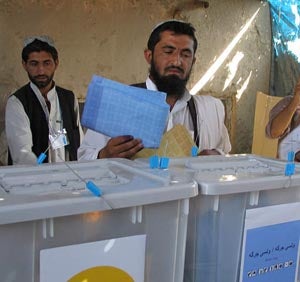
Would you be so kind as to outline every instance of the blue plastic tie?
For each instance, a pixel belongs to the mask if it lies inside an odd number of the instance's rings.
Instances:
[[[156,155],[152,156],[149,158],[150,169],[159,168],[160,162],[160,160],[158,156]]]
[[[288,162],[293,162],[295,157],[295,153],[293,151],[289,151],[291,152],[288,152]]]
[[[285,169],[285,176],[290,176],[295,174],[295,164],[293,163],[287,163]]]
[[[100,188],[95,184],[91,181],[88,181],[86,184],[86,188],[92,192],[95,196],[100,197],[102,194],[102,192]]]
[[[290,176],[295,174],[295,165],[294,161],[295,155],[294,151],[289,151],[287,157],[288,161],[285,167],[285,176]]]
[[[161,169],[165,169],[168,168],[169,164],[169,158],[167,157],[161,157],[159,166]]]
[[[38,158],[37,160],[37,164],[42,164],[46,158],[48,156],[44,153],[41,153]]]
[[[192,157],[196,157],[198,154],[198,147],[196,146],[192,146],[191,151],[191,155]]]

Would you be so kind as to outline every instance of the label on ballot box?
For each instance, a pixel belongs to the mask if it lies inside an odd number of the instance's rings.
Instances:
[[[278,205],[247,210],[246,212],[244,236],[240,278],[240,282],[245,282],[249,281],[258,282],[295,282],[298,273],[299,259],[299,240],[300,228],[299,203],[292,203],[288,204]]]
[[[113,137],[124,135],[131,135],[135,138],[140,138],[145,148],[155,148],[159,147],[160,143],[167,121],[169,110],[169,105],[165,102],[166,94],[162,92],[148,90],[146,89],[130,86],[117,82],[98,76],[93,76],[92,80],[89,86],[81,122],[83,126],[108,136]]]

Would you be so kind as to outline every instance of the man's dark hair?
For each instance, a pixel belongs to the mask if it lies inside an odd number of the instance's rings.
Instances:
[[[171,20],[162,23],[155,27],[151,33],[147,44],[148,49],[152,51],[153,53],[156,44],[160,41],[160,34],[165,31],[171,31],[179,35],[187,35],[191,37],[193,39],[194,43],[194,53],[196,52],[198,44],[197,40],[195,36],[195,28],[189,23],[184,22],[175,20]]]
[[[58,58],[58,53],[55,47],[54,47],[50,45],[46,42],[36,39],[30,43],[23,48],[22,53],[22,60],[26,62],[27,62],[28,58],[30,53],[35,52],[39,52],[44,51],[50,54],[55,62]]]

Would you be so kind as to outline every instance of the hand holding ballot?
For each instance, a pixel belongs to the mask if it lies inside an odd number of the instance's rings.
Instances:
[[[135,139],[131,136],[126,135],[128,136],[120,136],[112,138],[108,141],[106,146],[104,147],[99,151],[98,158],[127,158],[131,158],[144,147],[141,139]]]
[[[89,129],[86,134],[83,144],[85,155],[90,154],[88,159],[117,157],[122,158],[130,158],[143,148],[158,148],[164,131],[166,126],[169,110],[169,106],[166,102],[166,94],[158,91],[152,91],[127,85],[98,76],[93,76],[92,80],[89,86],[83,113],[82,118],[82,125]],[[99,135],[103,137],[99,143]]]

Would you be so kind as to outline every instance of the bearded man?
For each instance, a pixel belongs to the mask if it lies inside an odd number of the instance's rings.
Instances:
[[[166,131],[178,124],[184,125],[190,133],[198,147],[198,155],[211,155],[228,153],[231,149],[228,133],[224,123],[225,113],[223,104],[220,100],[210,96],[205,95],[200,95],[192,96],[186,88],[195,60],[195,53],[197,49],[197,40],[195,36],[195,29],[190,23],[174,20],[170,20],[159,24],[152,30],[148,41],[147,48],[144,52],[145,59],[150,66],[149,75],[145,83],[134,84],[134,86],[165,92],[167,95],[166,101],[170,107],[170,111]],[[120,136],[109,139],[100,133],[90,130],[88,130],[81,146],[78,151],[78,159],[85,159],[108,158],[114,157],[123,158],[131,158],[139,151],[143,148],[142,140],[134,138],[133,136]]]

